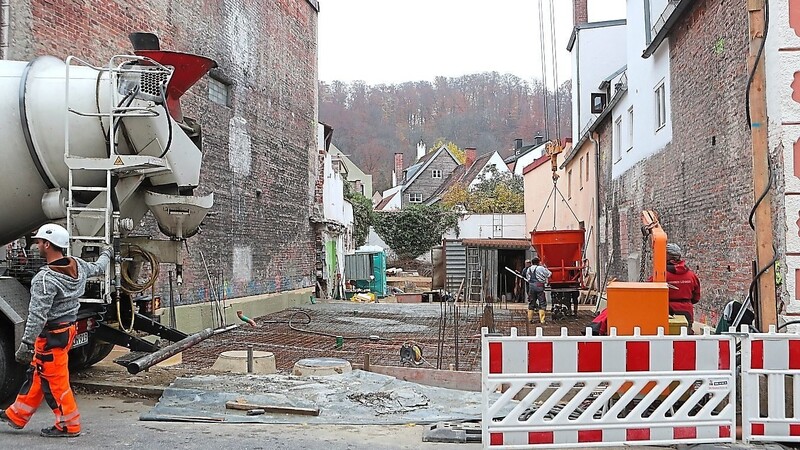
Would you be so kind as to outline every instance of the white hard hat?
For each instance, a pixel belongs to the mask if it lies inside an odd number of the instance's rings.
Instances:
[[[65,228],[59,225],[50,223],[42,226],[39,229],[33,239],[42,239],[50,242],[57,247],[65,250],[69,245],[69,233]]]

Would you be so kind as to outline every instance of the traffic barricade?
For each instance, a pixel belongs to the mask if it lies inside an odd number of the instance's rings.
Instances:
[[[800,442],[800,334],[777,333],[773,325],[768,333],[746,333],[742,333],[742,437],[745,442]]]
[[[641,336],[636,329],[633,336],[617,336],[613,328],[609,336],[592,336],[588,328],[585,336],[568,336],[564,327],[560,336],[542,336],[540,328],[535,336],[518,336],[516,328],[512,328],[510,336],[490,335],[485,327],[482,331],[482,389],[483,393],[482,436],[485,448],[515,448],[632,445],[646,445],[733,442],[735,438],[735,369],[733,337],[709,335],[671,335]],[[501,391],[499,398],[493,394]]]

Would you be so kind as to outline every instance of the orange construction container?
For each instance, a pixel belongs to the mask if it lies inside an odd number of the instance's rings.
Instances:
[[[583,253],[585,237],[585,230],[581,229],[574,230],[558,230],[536,231],[531,232],[531,239],[532,245],[540,259],[552,273],[548,283],[554,288],[571,287],[582,287]]]
[[[659,326],[663,328],[665,334],[669,333],[669,327],[668,284],[663,282],[611,282],[607,288],[608,328],[616,327],[618,335],[633,335],[634,327],[639,327],[642,335],[657,335]]]

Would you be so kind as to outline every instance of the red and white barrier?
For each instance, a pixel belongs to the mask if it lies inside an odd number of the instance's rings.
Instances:
[[[484,408],[482,425],[484,446],[488,448],[512,448],[592,446],[733,442],[735,425],[735,390],[733,340],[731,336],[689,335],[673,336],[616,336],[614,331],[608,336],[571,336],[564,329],[561,336],[542,336],[539,328],[536,336],[522,337],[512,328],[510,337],[490,335],[483,329],[482,375]]]
[[[742,342],[742,434],[745,442],[761,441],[778,442],[800,442],[800,335],[792,334],[776,333],[774,325],[768,333],[755,333],[744,335]],[[764,387],[766,405],[763,410],[760,385]],[[793,393],[790,404],[786,399],[789,393]],[[790,384],[790,392],[786,390]]]

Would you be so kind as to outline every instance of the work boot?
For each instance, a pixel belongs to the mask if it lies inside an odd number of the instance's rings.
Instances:
[[[546,323],[545,322],[546,313],[544,309],[539,309],[538,313],[539,315],[540,323],[542,324]]]
[[[77,437],[80,435],[80,431],[71,433],[66,430],[61,430],[53,426],[49,428],[45,428],[41,429],[41,436],[46,437]]]
[[[11,428],[19,430],[19,429],[23,429],[23,426],[20,426],[15,423],[9,418],[4,409],[0,409],[0,420],[8,424]]]
[[[528,311],[527,309],[527,315],[529,323],[533,324],[534,322],[535,324],[534,317],[534,311],[529,309]]]

